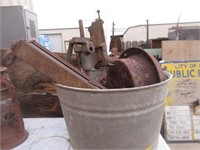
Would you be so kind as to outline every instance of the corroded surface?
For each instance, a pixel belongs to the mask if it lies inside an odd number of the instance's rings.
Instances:
[[[155,58],[143,50],[139,48],[130,48],[125,51],[120,55],[119,59],[113,62],[115,66],[109,67],[107,74],[106,83],[106,87],[109,88],[126,88],[143,86],[158,83],[164,80],[164,78],[163,73],[159,64]]]

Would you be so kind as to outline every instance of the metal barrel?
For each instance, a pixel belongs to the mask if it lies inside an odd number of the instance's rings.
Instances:
[[[113,89],[87,89],[70,87],[58,84],[57,89],[58,95],[65,120],[70,138],[70,143],[73,149],[156,149],[157,147],[164,111],[165,100],[168,93],[169,82],[172,77],[170,73],[164,72],[166,80],[152,85],[131,88]]]

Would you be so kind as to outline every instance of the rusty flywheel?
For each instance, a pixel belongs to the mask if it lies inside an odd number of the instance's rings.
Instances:
[[[160,82],[164,80],[164,76],[161,68],[159,63],[154,57],[154,56],[148,53],[144,50],[140,48],[133,47],[126,50],[120,55],[119,59],[114,62],[114,66],[113,66],[108,69],[106,83],[106,87],[109,88],[126,88],[143,86],[153,84]]]

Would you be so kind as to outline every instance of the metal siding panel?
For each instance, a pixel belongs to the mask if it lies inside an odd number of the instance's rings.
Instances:
[[[60,34],[50,34],[46,35],[48,36],[50,42],[51,48],[52,50],[50,51],[57,52],[63,52],[62,35]]]
[[[27,39],[26,35],[25,26],[24,14],[24,10],[22,6],[13,6],[11,7],[0,7],[0,11],[1,25],[1,43],[0,48],[4,49],[5,48],[10,48],[11,44],[14,40],[24,39],[25,40]]]

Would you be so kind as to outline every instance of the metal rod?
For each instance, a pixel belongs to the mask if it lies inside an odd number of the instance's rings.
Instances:
[[[148,19],[146,20],[147,24],[147,34],[146,32],[147,36],[146,39],[147,37],[146,42],[147,48],[149,48],[149,20]]]
[[[101,20],[100,15],[100,10],[97,10],[99,20]]]
[[[80,37],[85,37],[84,31],[83,22],[82,20],[79,20],[79,27],[80,33]]]
[[[114,30],[116,29],[114,27],[115,25],[113,21],[112,26],[112,36],[114,36]]]

